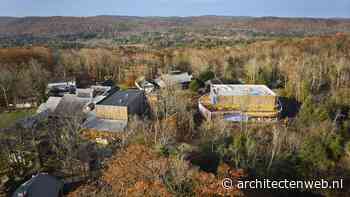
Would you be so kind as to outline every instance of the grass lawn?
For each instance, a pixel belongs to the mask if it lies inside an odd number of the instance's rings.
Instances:
[[[0,128],[5,128],[10,126],[18,120],[27,117],[25,116],[29,116],[35,114],[35,109],[32,109],[28,110],[21,110],[10,112],[4,112],[0,113]]]

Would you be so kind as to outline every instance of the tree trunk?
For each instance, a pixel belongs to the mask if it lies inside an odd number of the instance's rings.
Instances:
[[[9,105],[8,100],[8,99],[5,88],[3,87],[5,86],[0,85],[3,92],[4,97],[6,105],[6,107],[7,109]]]

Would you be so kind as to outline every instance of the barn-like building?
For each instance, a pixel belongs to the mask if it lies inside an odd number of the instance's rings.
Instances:
[[[128,121],[131,116],[142,116],[147,115],[149,111],[149,107],[147,101],[144,91],[133,89],[123,91],[118,91],[111,95],[107,97],[98,103],[97,103],[95,107],[96,111],[96,118],[115,120],[121,120]]]

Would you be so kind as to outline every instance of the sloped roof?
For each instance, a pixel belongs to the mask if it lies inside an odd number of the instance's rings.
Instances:
[[[125,120],[110,120],[93,117],[93,118],[88,119],[84,124],[83,127],[89,129],[94,129],[100,131],[118,132],[122,131],[126,128],[127,124],[127,121]]]
[[[63,185],[63,183],[56,178],[47,174],[41,173],[40,173],[29,180],[23,184],[16,190],[12,196],[13,197],[27,196],[30,197],[58,197],[61,189],[62,189]]]
[[[80,98],[74,95],[64,95],[64,96],[59,103],[53,113],[55,114],[53,115],[65,116],[69,115],[67,116],[78,115],[79,113],[83,113],[84,108],[86,105],[90,100],[91,99],[81,98]]]
[[[123,91],[118,91],[110,95],[98,103],[96,104],[98,105],[102,105],[121,106],[127,106],[132,103],[133,103],[134,100],[139,99],[144,99],[144,92],[139,90],[134,89],[131,89]]]
[[[93,97],[94,89],[90,88],[81,89],[77,88],[76,91],[76,95],[81,98],[91,98]]]
[[[62,97],[49,97],[47,101],[39,106],[38,111],[37,109],[37,113],[39,113],[43,112],[47,110],[51,111],[51,112],[55,110],[60,101],[61,101]]]
[[[163,80],[173,82],[179,83],[183,83],[190,82],[192,78],[192,75],[191,75],[186,72],[186,73],[167,74],[162,76]]]
[[[186,72],[183,73],[179,72],[173,72],[171,73],[162,75],[162,76],[154,80],[157,85],[161,87],[165,87],[167,83],[175,84],[178,83],[178,84],[187,83],[191,81],[193,76]]]

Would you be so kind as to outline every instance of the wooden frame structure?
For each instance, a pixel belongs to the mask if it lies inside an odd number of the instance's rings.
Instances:
[[[232,121],[276,121],[281,110],[281,106],[279,102],[276,94],[265,85],[212,85],[210,94],[202,96],[199,100],[198,105],[200,113],[208,120],[211,120],[219,118]]]

